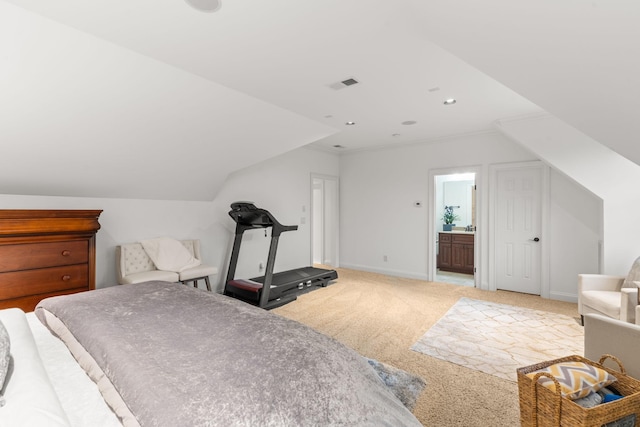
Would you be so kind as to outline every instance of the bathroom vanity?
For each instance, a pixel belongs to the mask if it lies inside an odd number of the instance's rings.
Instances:
[[[474,274],[474,240],[475,236],[473,232],[457,231],[450,231],[448,232],[439,232],[439,242],[438,261],[437,266],[440,270],[454,272],[470,274]]]

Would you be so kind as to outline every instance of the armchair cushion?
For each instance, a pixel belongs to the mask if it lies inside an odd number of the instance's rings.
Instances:
[[[128,275],[121,278],[120,284],[131,284],[140,283],[148,281],[158,281],[177,282],[179,281],[179,277],[178,273],[169,271],[157,270],[152,270],[150,271],[145,271]]]
[[[613,318],[620,319],[621,299],[621,292],[613,291],[589,290],[591,291],[583,291],[581,295],[582,299],[582,305],[589,307],[593,310]]]
[[[216,267],[210,266],[205,264],[201,264],[201,265],[184,270],[179,272],[179,280],[184,281],[193,279],[200,278],[217,274],[218,270]]]

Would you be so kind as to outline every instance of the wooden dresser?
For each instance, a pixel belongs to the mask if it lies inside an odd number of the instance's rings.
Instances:
[[[440,232],[439,235],[438,268],[443,271],[447,271],[470,274],[474,274],[474,234],[470,233]]]
[[[18,307],[26,311],[33,311],[38,302],[46,297],[73,293],[95,289],[95,236],[100,227],[98,220],[101,210],[0,210],[0,308]]]

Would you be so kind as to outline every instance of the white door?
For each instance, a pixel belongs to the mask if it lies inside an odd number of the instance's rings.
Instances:
[[[324,182],[322,179],[312,178],[312,235],[312,264],[323,264],[324,250],[324,241],[323,237],[324,233]]]
[[[338,267],[338,236],[339,226],[338,222],[339,208],[339,186],[337,177],[317,175],[313,174],[311,182],[312,186],[312,214],[311,218],[312,226],[312,263],[335,267]]]
[[[496,174],[496,201],[494,229],[495,233],[495,266],[496,288],[506,290],[541,295],[541,254],[542,202],[542,186],[543,168],[539,166],[508,169],[499,169]]]

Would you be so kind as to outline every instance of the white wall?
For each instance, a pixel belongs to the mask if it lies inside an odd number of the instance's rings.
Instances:
[[[227,179],[218,197],[211,202],[159,201],[153,200],[7,195],[0,194],[0,209],[103,209],[99,221],[101,226],[96,239],[96,288],[116,285],[114,249],[118,244],[138,241],[142,239],[163,236],[168,236],[180,239],[201,238],[203,260],[219,268],[219,274],[212,278],[212,284],[221,291],[236,224],[227,214],[231,202],[239,200],[253,200],[257,205],[270,211],[283,225],[299,224],[302,217],[306,218],[307,224],[301,225],[298,231],[285,233],[281,236],[276,267],[283,269],[309,265],[310,253],[309,209],[311,193],[310,173],[338,175],[338,160],[336,155],[301,148],[237,172]],[[238,269],[238,277],[256,276],[258,260],[266,260],[267,252],[260,247],[256,247],[256,243],[265,243],[264,234],[256,233],[253,240],[244,244],[241,255],[242,267]],[[300,212],[303,205],[307,207],[307,213]]]
[[[436,240],[427,234],[428,209],[432,209],[428,192],[431,187],[429,180],[429,170],[467,166],[481,166],[488,183],[488,164],[535,160],[535,156],[496,133],[484,133],[430,143],[409,145],[392,149],[359,152],[341,155],[341,266],[423,279],[427,279],[427,246]],[[487,208],[488,190],[486,186],[479,186],[477,196],[484,199],[483,210]],[[422,201],[422,207],[414,207],[414,201]],[[385,254],[388,261],[383,261]]]
[[[344,154],[341,158],[341,266],[407,277],[427,279],[427,246],[436,240],[434,236],[429,236],[427,224],[430,206],[429,187],[429,170],[478,166],[483,176],[477,177],[480,215],[483,220],[477,225],[480,230],[488,228],[489,164],[528,161],[537,159],[532,153],[496,132],[449,139],[434,143],[418,144],[391,149]],[[552,173],[550,225],[552,236],[550,278],[552,298],[573,300],[576,296],[577,274],[584,271],[584,265],[592,267],[593,253],[589,252],[588,261],[584,261],[581,255],[586,249],[585,241],[595,242],[596,255],[599,229],[592,208],[598,204],[596,198],[559,173]],[[481,287],[488,289],[488,244],[486,237],[481,242]],[[567,253],[577,254],[574,260],[562,264],[560,260],[567,257]],[[414,207],[414,201],[423,201],[423,208]],[[564,224],[572,218],[577,224]]]
[[[601,273],[599,246],[602,240],[602,227],[603,209],[602,200],[575,182],[556,170],[551,169],[550,176],[549,224],[550,254],[549,266],[550,280],[550,298],[577,302],[577,273]]]

